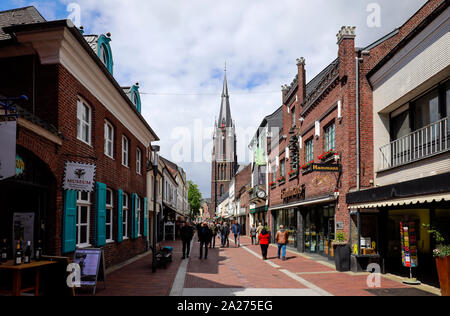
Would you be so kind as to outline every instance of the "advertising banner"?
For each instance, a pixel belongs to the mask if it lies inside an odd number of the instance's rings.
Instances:
[[[400,222],[400,227],[401,229],[400,234],[402,249],[402,262],[404,267],[413,268],[418,267],[417,237],[417,231],[418,227],[417,222],[413,221],[409,221],[405,222]]]
[[[94,181],[96,169],[96,165],[71,162],[67,162],[66,164],[64,180],[64,190],[70,190],[84,192],[92,192],[94,189]]]
[[[0,121],[0,177],[0,181],[9,178],[16,176],[16,141],[17,121]]]

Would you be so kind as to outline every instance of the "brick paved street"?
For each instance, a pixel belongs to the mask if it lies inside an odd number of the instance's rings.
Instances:
[[[324,262],[311,259],[307,256],[287,251],[287,261],[282,261],[276,258],[276,248],[273,244],[269,249],[268,261],[262,261],[259,246],[251,244],[250,238],[241,237],[242,246],[238,249],[231,239],[229,248],[221,248],[209,249],[208,259],[199,260],[199,244],[195,238],[189,261],[184,261],[184,270],[181,258],[181,242],[170,242],[163,244],[174,246],[174,261],[165,269],[159,269],[154,275],[151,271],[151,255],[146,256],[107,275],[107,289],[103,291],[100,285],[97,296],[167,296],[174,293],[184,296],[268,296],[284,295],[291,296],[327,295],[340,296],[361,296],[386,295],[391,292],[399,293],[404,295],[415,294],[428,295],[431,294],[384,277],[381,278],[381,288],[369,293],[367,283],[367,273],[357,274],[336,272],[331,262]],[[221,243],[217,238],[216,247]],[[175,278],[179,278],[180,282],[175,282]]]

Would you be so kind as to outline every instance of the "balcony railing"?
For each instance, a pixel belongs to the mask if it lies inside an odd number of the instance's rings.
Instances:
[[[422,159],[450,150],[450,116],[431,124],[410,134],[400,138],[380,148],[381,170],[389,169]]]

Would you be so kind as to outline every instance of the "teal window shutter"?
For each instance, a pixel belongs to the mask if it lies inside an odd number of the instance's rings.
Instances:
[[[121,243],[123,240],[123,191],[119,189],[118,192],[118,208],[117,223],[118,227],[117,238],[118,243]]]
[[[95,239],[96,243],[96,247],[101,247],[106,245],[106,185],[102,183],[97,182],[96,185],[96,228],[95,233],[96,231]]]
[[[137,229],[137,198],[138,198],[137,194],[133,193],[132,196],[132,214],[131,231],[131,235],[132,239],[137,239],[138,234]]]
[[[76,251],[76,242],[77,244],[76,235],[77,209],[77,191],[64,191],[64,199],[63,222],[62,249],[62,253],[64,254]]]
[[[148,233],[147,234],[148,226],[148,211],[147,202],[147,198],[144,198],[144,207],[143,209],[144,215],[143,232],[143,236],[146,237],[147,237]]]

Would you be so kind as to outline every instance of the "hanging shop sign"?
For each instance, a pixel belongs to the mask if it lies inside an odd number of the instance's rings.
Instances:
[[[25,169],[25,164],[23,160],[20,156],[16,155],[16,176],[19,176],[23,174]]]
[[[96,165],[71,162],[67,162],[66,164],[64,180],[64,189],[69,190],[85,192],[92,192],[94,189],[94,181],[96,169]]]
[[[312,166],[312,171],[323,172],[340,172],[342,168],[343,167],[339,164],[319,164],[313,163]]]
[[[9,178],[16,176],[16,141],[17,121],[0,121],[0,177],[0,181]]]
[[[418,266],[417,238],[417,232],[418,226],[416,221],[408,221],[400,223],[400,233],[402,249],[402,262],[404,267],[410,268],[414,268]]]

